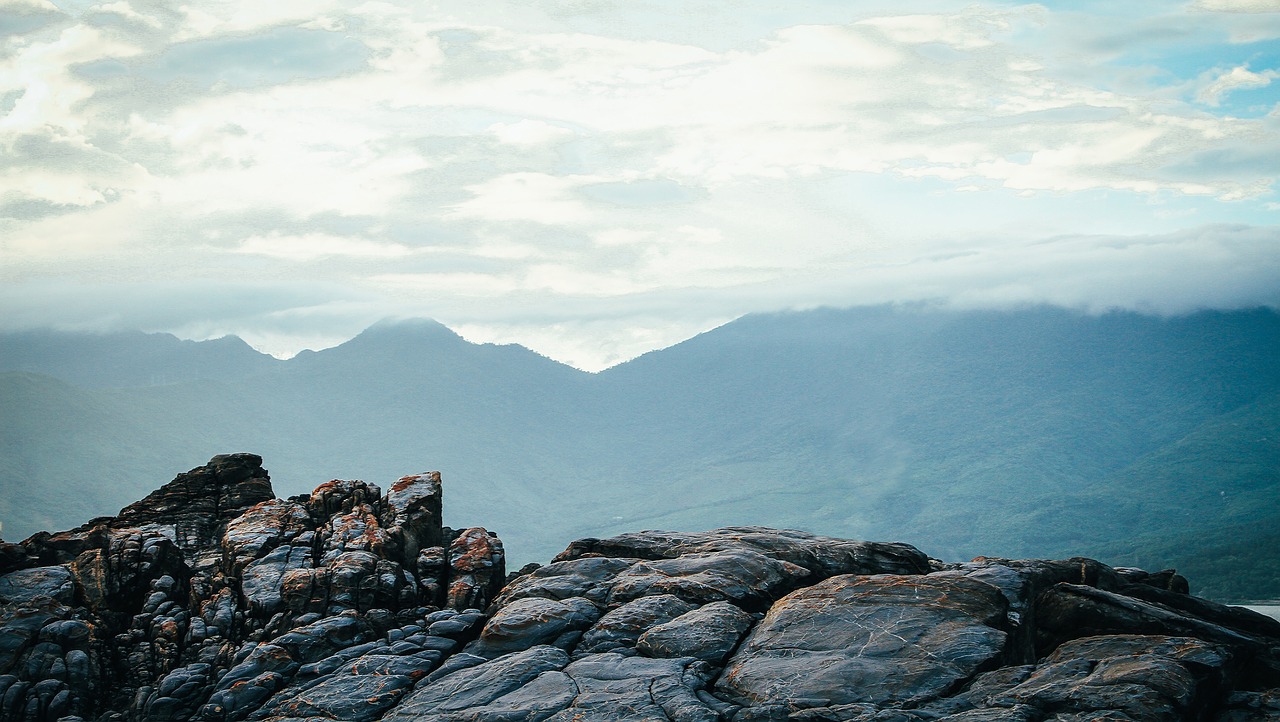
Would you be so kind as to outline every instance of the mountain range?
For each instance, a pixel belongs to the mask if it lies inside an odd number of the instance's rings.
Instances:
[[[464,518],[501,533],[513,563],[550,557],[568,538],[605,536],[640,529],[695,529],[754,524],[881,541],[908,540],[936,558],[955,562],[980,553],[1018,558],[1086,555],[1120,566],[1176,567],[1198,583],[1198,595],[1237,600],[1280,597],[1280,314],[1273,310],[1206,311],[1171,318],[1121,312],[1093,315],[1046,306],[995,312],[893,306],[752,315],[596,374],[582,372],[515,345],[471,344],[435,321],[380,323],[341,346],[277,361],[234,338],[192,343],[162,334],[76,334],[47,331],[0,334],[0,522],[8,540],[113,513],[180,471],[222,452],[260,453],[280,494],[301,493],[334,476],[386,484],[406,474],[439,469],[451,494],[445,520]]]

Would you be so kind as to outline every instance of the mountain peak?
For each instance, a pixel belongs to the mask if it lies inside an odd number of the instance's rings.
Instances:
[[[351,345],[362,347],[372,344],[381,345],[409,342],[429,341],[435,343],[451,343],[466,342],[459,335],[443,324],[433,319],[425,318],[397,319],[387,318],[379,321],[370,326],[345,343],[334,348],[340,348]]]

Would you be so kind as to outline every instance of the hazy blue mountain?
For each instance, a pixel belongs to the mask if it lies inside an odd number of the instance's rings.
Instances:
[[[1171,559],[1191,578],[1205,573],[1201,593],[1234,600],[1266,595],[1258,590],[1280,590],[1280,454],[1280,394],[1273,394],[1208,421],[1187,435],[1128,466],[1107,483],[1108,488],[1126,489],[1129,499],[1097,499],[1094,509],[1120,523],[1128,523],[1140,533],[1112,540],[1101,553],[1137,565]]]
[[[591,436],[591,420],[582,402],[594,377],[514,345],[470,344],[436,322],[378,324],[344,345],[291,359],[284,372],[243,380],[238,393],[266,402],[253,413],[273,431],[257,440],[245,439],[242,448],[258,450],[270,462],[277,488],[301,492],[330,477],[361,478],[386,485],[403,474],[442,469],[457,518],[490,518],[496,496],[508,500],[513,511],[535,502],[559,474],[573,467],[568,459],[578,455],[577,438]]]
[[[255,350],[239,338],[232,336],[201,342],[181,340],[169,334],[148,334],[136,331],[108,333],[75,333],[44,330],[0,333],[0,370],[46,374],[88,388],[130,387],[169,384],[198,379],[216,379],[231,380],[270,370],[281,362]]]
[[[175,460],[180,466],[205,452],[200,446],[200,422],[182,417],[179,423],[170,423],[168,416],[199,415],[199,411],[165,409],[136,393],[117,390],[86,390],[47,376],[18,372],[0,372],[0,519],[5,539],[17,540],[37,531],[69,528],[94,517],[117,512],[131,498],[147,494],[158,479],[172,478]]]
[[[839,536],[909,541],[938,557],[1095,555],[1115,564],[1196,566],[1195,579],[1218,595],[1280,594],[1280,583],[1244,541],[1280,527],[1280,315],[1271,310],[1207,312],[1168,319],[1123,312],[1094,316],[1051,308],[981,313],[880,307],[750,316],[598,374],[580,372],[519,347],[470,344],[436,322],[381,323],[341,346],[255,367],[240,352],[174,373],[182,382],[141,386],[115,369],[84,381],[93,364],[51,357],[44,377],[11,373],[0,378],[4,536],[15,539],[44,526],[71,526],[94,514],[113,513],[143,490],[218,453],[247,450],[264,455],[279,494],[300,493],[329,478],[362,478],[385,486],[402,474],[439,468],[450,488],[446,518],[479,521],[502,534],[515,561],[546,560],[565,539],[647,528],[695,529],[746,523],[800,528]],[[1213,569],[1214,555],[1228,557],[1245,582]],[[74,504],[52,504],[70,489],[85,489]],[[104,343],[128,357],[128,338]]]

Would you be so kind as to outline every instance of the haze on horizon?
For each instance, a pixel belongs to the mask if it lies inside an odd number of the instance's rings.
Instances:
[[[515,342],[586,370],[602,368],[754,311],[918,301],[972,308],[1047,303],[1090,310],[1124,308],[1161,313],[1280,304],[1280,0],[1195,0],[1179,2],[813,2],[798,6],[706,0],[489,2],[212,2],[0,0],[0,328],[139,329],[198,339],[233,334],[276,356],[340,343],[381,318],[431,317],[475,341]]]

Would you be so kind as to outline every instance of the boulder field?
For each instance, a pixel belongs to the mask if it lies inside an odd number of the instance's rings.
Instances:
[[[366,481],[329,481],[309,495],[277,499],[258,455],[218,455],[121,511],[73,529],[0,546],[0,722],[73,720],[204,721],[584,722],[589,721],[778,722],[1066,722],[1142,720],[1280,721],[1280,621],[1192,596],[1178,574],[1111,567],[1090,559],[941,562],[906,544],[854,541],[757,526],[697,532],[646,531],[573,542],[550,563],[506,574],[502,542],[485,528],[451,529],[442,525],[440,473],[405,476],[385,491]]]

